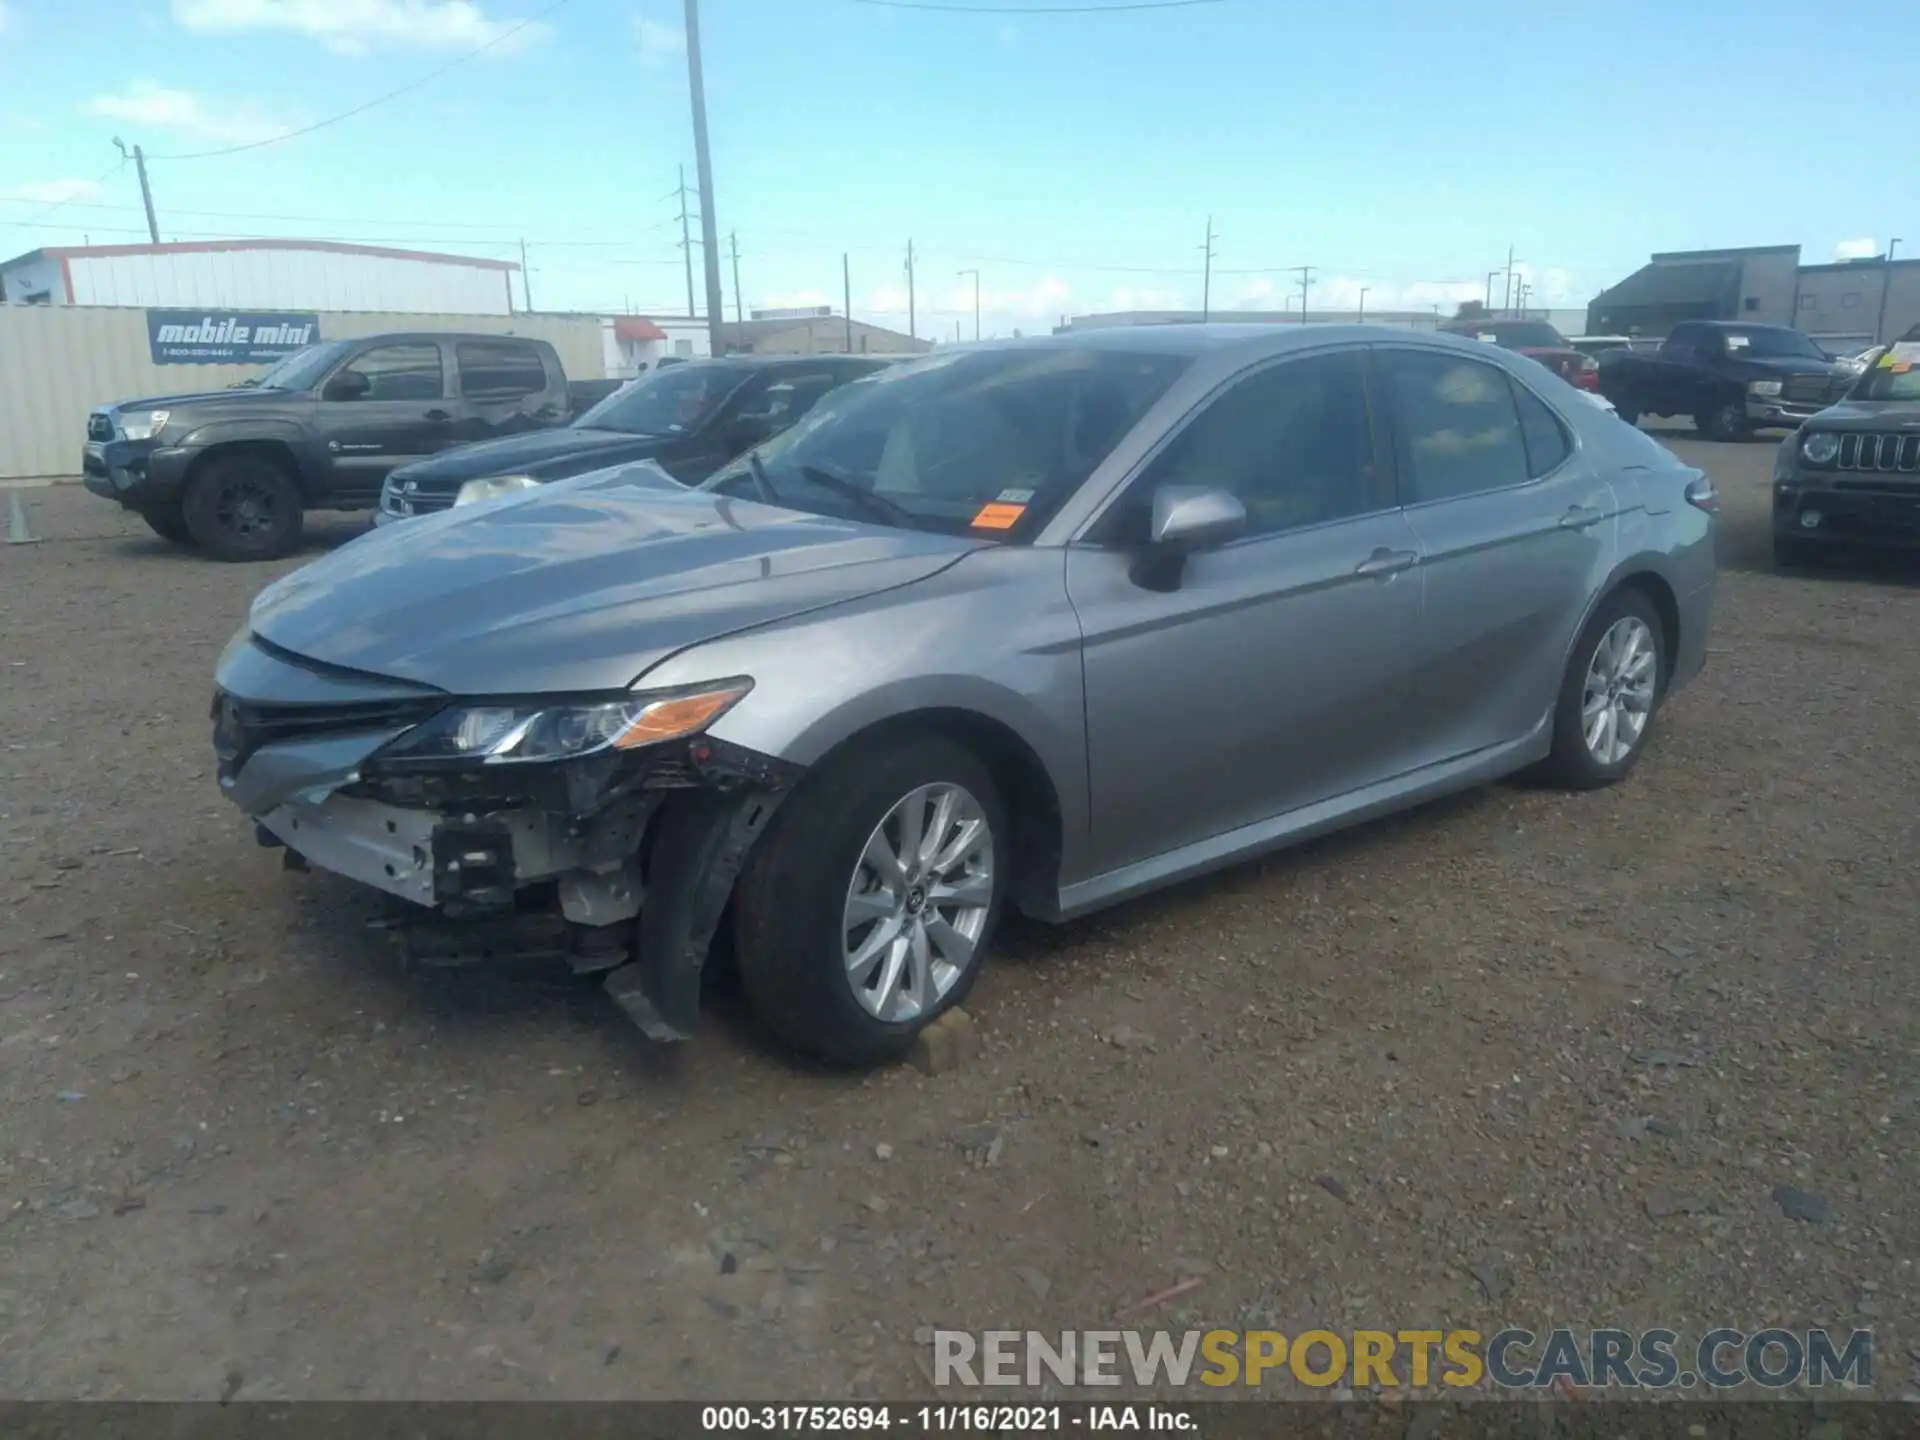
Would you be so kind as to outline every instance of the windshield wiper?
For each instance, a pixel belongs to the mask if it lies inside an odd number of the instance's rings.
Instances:
[[[885,522],[911,529],[919,528],[919,518],[911,511],[886,497],[843,476],[813,464],[801,464],[798,468],[806,477],[822,487],[851,500]]]

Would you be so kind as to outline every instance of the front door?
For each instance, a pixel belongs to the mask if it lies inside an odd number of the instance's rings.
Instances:
[[[447,397],[447,379],[440,346],[430,340],[378,344],[349,360],[324,383],[316,409],[317,425],[332,468],[331,502],[348,505],[376,505],[383,479],[392,469],[438,451],[453,440],[454,402]]]
[[[1090,874],[1103,873],[1391,778],[1401,769],[1407,729],[1406,687],[1419,615],[1418,544],[1396,500],[1390,455],[1371,416],[1366,352],[1356,346],[1269,365],[1231,381],[1153,458],[1118,503],[1067,556],[1067,589],[1082,623],[1092,810]],[[1131,577],[1155,489],[1196,485],[1233,492],[1249,513],[1244,538],[1188,559],[1175,589],[1146,589]]]
[[[1376,355],[1376,369],[1394,428],[1406,515],[1423,554],[1421,656],[1412,696],[1421,721],[1418,758],[1422,764],[1442,762],[1525,738],[1550,714],[1577,629],[1614,562],[1619,505],[1614,489],[1575,447],[1571,432],[1542,400],[1503,367],[1442,351],[1384,346]]]

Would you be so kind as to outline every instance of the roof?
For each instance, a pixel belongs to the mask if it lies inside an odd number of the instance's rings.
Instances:
[[[39,258],[62,260],[135,256],[257,251],[297,251],[338,253],[515,272],[520,268],[516,262],[323,240],[256,238],[251,239],[149,244],[66,247],[42,247],[0,263],[7,266]]]
[[[625,341],[653,341],[668,339],[666,332],[648,318],[637,316],[619,316],[614,319],[615,338]]]
[[[781,334],[824,324],[838,329],[849,323],[844,315],[828,316],[810,316],[729,322],[723,321],[720,327],[722,338],[727,341],[754,340],[764,336]],[[874,333],[898,333],[905,339],[905,332],[894,332],[856,319],[851,322],[856,329]]]
[[[1650,258],[1655,262],[1664,262],[1738,258],[1757,255],[1798,254],[1801,248],[1798,244],[1755,246],[1654,253]]]
[[[1662,261],[1657,256],[1654,261],[1598,295],[1592,303],[1597,306],[1658,306],[1719,301],[1737,288],[1740,272],[1738,262],[1733,260],[1687,261]]]
[[[1885,269],[1920,265],[1920,257],[1897,258],[1890,261],[1883,255],[1801,266],[1802,273],[1824,273],[1840,271],[1878,273]]]

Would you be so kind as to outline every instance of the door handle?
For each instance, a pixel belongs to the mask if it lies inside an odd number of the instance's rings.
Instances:
[[[431,422],[440,423],[449,421],[452,417],[450,413],[443,409],[436,408],[426,411],[423,418]]]
[[[1410,550],[1390,550],[1383,547],[1375,550],[1370,557],[1357,566],[1354,573],[1361,576],[1388,577],[1413,567],[1420,559],[1419,552]]]
[[[1600,522],[1604,517],[1603,511],[1597,507],[1580,504],[1570,506],[1559,522],[1560,528],[1572,530],[1583,530]]]

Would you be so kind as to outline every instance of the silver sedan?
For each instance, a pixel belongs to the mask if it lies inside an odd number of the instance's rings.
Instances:
[[[695,1026],[701,972],[725,923],[748,995],[771,1030],[815,1054],[857,1064],[892,1056],[976,983],[1006,907],[1058,921],[1326,831],[1534,766],[1574,789],[1618,782],[1635,766],[1662,702],[1703,666],[1713,592],[1716,494],[1707,478],[1525,357],[1445,336],[1362,328],[1166,326],[949,349],[835,391],[800,424],[689,491],[646,463],[595,473],[361,538],[266,589],[218,665],[215,736],[223,790],[272,844],[398,897],[445,952],[500,953],[528,925],[605,985],[649,1035],[680,1039]]]

